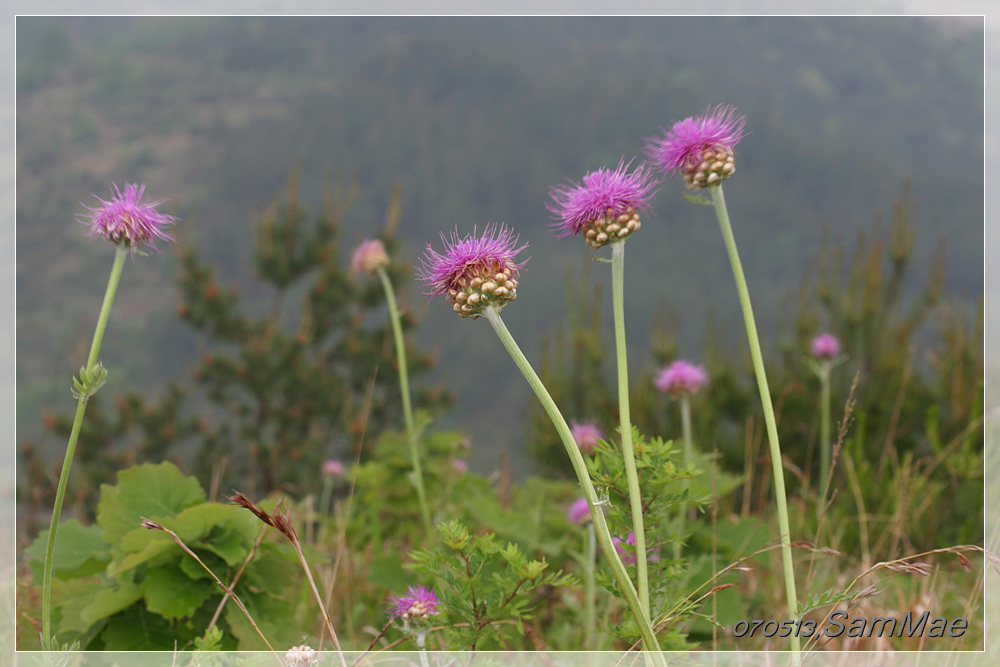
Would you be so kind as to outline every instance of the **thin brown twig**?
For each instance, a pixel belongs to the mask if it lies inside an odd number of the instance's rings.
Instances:
[[[142,527],[152,530],[157,530],[165,532],[189,555],[197,561],[213,578],[226,594],[234,600],[280,664],[284,667],[284,662],[276,652],[262,632],[239,597],[228,587],[218,577],[179,537],[175,532],[159,524],[144,517],[140,517]]]
[[[250,561],[254,558],[259,547],[266,532],[266,527],[262,527],[250,551],[229,585],[229,589],[234,589]],[[210,631],[218,620],[223,610],[228,597],[224,596],[217,608],[211,620],[206,629],[206,632]]]
[[[234,495],[228,498],[233,502],[249,510],[262,521],[266,524],[276,529],[287,537],[292,544],[298,556],[306,575],[312,591],[323,615],[327,628],[330,632],[343,667],[348,667],[342,651],[328,611],[317,588],[310,568],[302,550],[301,543],[293,524],[289,513],[280,501],[272,515],[242,494],[234,491]]]

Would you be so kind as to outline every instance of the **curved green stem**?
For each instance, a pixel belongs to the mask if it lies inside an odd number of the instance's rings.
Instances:
[[[628,605],[638,625],[646,651],[653,657],[656,663],[665,667],[666,663],[661,652],[648,616],[644,612],[634,587],[612,541],[603,511],[598,509],[599,501],[582,456],[565,419],[501,319],[499,313],[493,305],[485,309],[484,314],[538,398],[560,436],[589,505],[598,540]]]
[[[420,457],[409,391],[407,364],[404,340],[399,313],[392,286],[386,271],[382,267],[378,267],[377,272],[385,292],[393,330],[399,370],[399,378],[405,422],[408,438],[418,499],[426,536],[429,538],[432,534],[432,524],[424,486]]]
[[[618,388],[620,423],[620,430],[627,482],[628,482],[637,564],[638,593],[643,610],[648,618],[650,614],[648,571],[641,492],[639,485],[632,438],[632,428],[630,418],[629,389],[624,317],[624,252],[625,240],[612,244],[612,267],[613,303],[618,379]]]
[[[584,577],[585,609],[585,642],[588,650],[596,650],[590,638],[596,638],[596,580],[595,576],[596,554],[596,538],[594,525],[591,521],[587,526],[586,535],[586,541],[587,545],[585,558]]]
[[[53,633],[51,625],[51,586],[53,570],[53,559],[59,523],[71,466],[82,425],[86,406],[91,394],[85,390],[79,394],[77,407],[60,474],[47,540],[42,582],[42,649],[53,650]],[[95,367],[112,305],[124,266],[125,259],[129,251],[121,247],[117,247],[114,261],[96,327],[84,375],[90,376]]]
[[[790,531],[782,460],[775,417],[769,390],[749,293],[730,222],[721,185],[709,187],[712,200],[719,222],[731,264],[743,312],[750,350],[766,422],[774,480],[779,523],[779,530],[788,608],[790,619],[798,619],[797,599],[790,543]],[[791,650],[796,654],[794,659],[797,664],[800,650],[800,639],[793,633],[791,637]]]

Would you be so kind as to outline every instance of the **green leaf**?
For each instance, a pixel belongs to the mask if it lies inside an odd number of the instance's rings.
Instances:
[[[81,620],[91,625],[102,619],[113,615],[127,608],[137,601],[142,597],[142,591],[139,585],[132,582],[124,582],[113,588],[104,587],[93,595],[92,601],[80,611]]]
[[[111,557],[108,543],[102,538],[100,527],[96,525],[84,526],[77,520],[71,519],[60,524],[53,559],[53,573],[55,577],[66,579],[88,576],[103,571]],[[40,579],[44,566],[45,554],[49,530],[42,531],[32,544],[25,551],[32,569],[35,574],[36,583],[40,583]]]
[[[192,616],[197,610],[217,589],[217,585],[212,581],[196,581],[187,577],[185,573],[175,566],[168,565],[149,569],[141,586],[148,610],[158,614],[169,620]]]
[[[103,651],[144,651],[149,650],[172,651],[176,648],[174,644],[178,634],[167,620],[139,606],[133,606],[109,619],[108,625],[99,637],[104,643]]]
[[[168,462],[157,464],[146,464],[119,471],[117,486],[102,485],[96,522],[104,529],[103,538],[112,545],[139,526],[142,517],[158,520],[176,515],[186,508],[205,501],[205,493],[196,479],[184,476],[176,466]]]
[[[58,629],[59,634],[75,632],[82,634],[87,632],[93,623],[83,620],[81,616],[84,608],[89,605],[95,595],[107,586],[106,582],[97,577],[86,579],[73,579],[66,582],[55,578],[52,585],[52,598],[58,620],[55,625]]]

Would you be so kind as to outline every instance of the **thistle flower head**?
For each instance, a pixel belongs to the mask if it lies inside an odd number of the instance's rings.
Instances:
[[[659,391],[670,394],[674,398],[684,395],[694,395],[708,384],[708,375],[703,366],[697,365],[684,361],[675,361],[667,367],[661,370],[654,381],[655,386]]]
[[[364,272],[372,275],[376,273],[378,268],[387,266],[389,263],[389,258],[381,239],[364,240],[354,251],[351,258],[350,267],[352,273],[357,274]]]
[[[590,519],[590,507],[585,497],[579,497],[570,506],[567,511],[567,518],[571,523],[578,524],[584,523]]]
[[[429,588],[425,586],[409,586],[407,590],[408,595],[390,598],[389,602],[391,617],[400,619],[407,623],[415,621],[425,621],[431,616],[437,614],[440,601],[436,594]]]
[[[550,187],[551,201],[545,206],[554,216],[553,229],[559,239],[582,233],[588,245],[595,249],[607,244],[622,240],[641,227],[639,213],[647,208],[656,183],[651,180],[651,175],[643,164],[628,174],[629,165],[622,160],[614,170],[603,167],[584,176],[581,184],[570,181],[569,185]]]
[[[172,241],[173,237],[166,231],[167,227],[177,221],[175,217],[158,212],[155,208],[165,200],[149,201],[142,201],[145,184],[126,184],[123,191],[113,184],[112,188],[114,195],[109,202],[93,195],[101,204],[94,208],[84,205],[91,213],[78,221],[88,227],[87,236],[102,236],[118,246],[130,249],[134,254],[140,246],[146,245],[156,251],[155,239]]]
[[[719,183],[728,178],[735,172],[735,158],[734,147],[745,135],[746,116],[736,114],[735,106],[719,105],[714,108],[709,107],[705,114],[694,118],[690,117],[675,123],[665,136],[647,139],[644,151],[654,164],[668,174],[681,171],[688,189],[695,190]]]
[[[464,317],[477,318],[489,305],[499,309],[517,297],[518,274],[523,265],[516,262],[514,257],[528,245],[518,246],[518,236],[509,227],[488,224],[481,236],[471,235],[461,238],[456,228],[450,238],[441,233],[445,252],[439,253],[428,244],[417,275],[430,290],[427,295],[446,295],[455,312]]]
[[[830,360],[840,355],[840,345],[838,339],[830,333],[822,333],[814,338],[811,343],[810,348],[813,357],[822,360]]]
[[[593,453],[598,445],[598,441],[605,437],[604,433],[597,424],[590,422],[578,422],[574,420],[571,423],[571,433],[574,440],[581,452],[588,455]]]
[[[330,459],[323,462],[321,470],[323,476],[331,478],[337,478],[343,476],[345,469],[343,464],[341,461],[334,459]]]
[[[467,460],[460,458],[455,458],[452,462],[453,469],[460,474],[468,473],[468,464]]]

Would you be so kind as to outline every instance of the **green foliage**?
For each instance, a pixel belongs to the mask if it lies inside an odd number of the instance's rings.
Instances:
[[[262,282],[248,305],[241,302],[239,290],[222,288],[215,269],[203,261],[195,247],[181,248],[179,315],[211,343],[192,374],[195,382],[173,382],[159,398],[133,393],[117,399],[109,416],[97,399],[92,399],[82,428],[77,465],[83,470],[71,489],[82,501],[81,515],[87,516],[98,485],[108,481],[111,472],[133,463],[170,457],[192,470],[205,483],[224,489],[239,485],[247,494],[267,493],[280,487],[303,496],[318,483],[323,460],[345,455],[346,444],[367,431],[368,437],[380,437],[377,430],[366,431],[369,422],[386,426],[401,422],[393,342],[382,290],[376,280],[350,274],[340,241],[341,227],[356,194],[356,186],[330,189],[325,214],[310,223],[310,214],[297,197],[298,171],[290,177],[287,196],[266,209],[256,229],[255,265]],[[39,450],[29,443],[21,450],[31,474],[35,502],[41,507],[53,492]],[[398,246],[394,236],[400,214],[398,190],[389,203],[382,239],[390,253]],[[440,388],[417,389],[413,397],[417,405],[432,410],[449,400]],[[411,378],[429,370],[432,358],[407,342]],[[397,259],[386,268],[398,289],[405,289],[413,280],[411,268]],[[46,424],[55,437],[66,438],[72,426],[71,415],[52,415]],[[411,310],[402,306],[402,325],[406,334],[416,325]],[[86,378],[77,390],[93,393],[97,381]],[[271,298],[266,312],[261,312],[262,291]]]
[[[983,390],[982,299],[972,308],[966,300],[944,300],[944,256],[941,248],[925,260],[916,256],[916,202],[906,182],[892,207],[891,224],[860,232],[853,248],[827,238],[818,250],[785,315],[761,332],[776,331],[770,344],[764,339],[765,359],[784,455],[790,463],[789,490],[817,502],[819,386],[809,363],[809,342],[823,330],[839,337],[847,360],[832,372],[833,433],[835,442],[855,373],[859,380],[836,469],[827,526],[837,524],[838,547],[848,552],[866,543],[886,558],[902,548],[930,548],[945,543],[976,542],[982,540]],[[652,333],[647,370],[634,375],[630,394],[633,422],[644,432],[680,435],[679,406],[652,388],[657,369],[680,357],[707,365],[711,385],[691,402],[695,448],[718,448],[722,471],[745,478],[739,495],[721,493],[720,514],[732,507],[744,515],[768,503],[770,472],[758,459],[765,446],[757,390],[744,343],[733,346],[725,329],[711,313],[702,349],[682,353],[677,334],[678,322],[664,309]],[[568,416],[605,425],[617,422],[613,389],[607,382],[606,332],[602,331],[600,284],[594,290],[587,272],[574,280],[567,328],[557,325],[547,343],[540,375]],[[528,435],[536,458],[552,470],[560,445],[540,410],[533,408]],[[881,518],[869,523],[845,520],[860,513]]]
[[[445,541],[444,548],[416,550],[412,555],[417,571],[426,577],[435,577],[441,584],[434,589],[439,591],[443,610],[449,621],[448,644],[456,649],[489,650],[505,647],[511,626],[523,635],[525,621],[532,618],[531,613],[536,604],[534,592],[541,587],[577,585],[575,577],[561,572],[546,572],[548,565],[545,560],[529,560],[515,542],[500,542],[494,533],[473,536],[462,523],[455,520],[438,525]]]
[[[183,475],[172,463],[147,464],[119,471],[117,484],[102,486],[96,524],[85,527],[71,519],[60,528],[54,571],[53,593],[58,641],[79,641],[84,650],[173,650],[175,640],[180,647],[191,641],[201,650],[262,649],[259,635],[242,632],[230,611],[237,606],[229,600],[227,613],[214,628],[205,628],[223,598],[216,581],[164,532],[140,526],[140,517],[148,518],[171,530],[218,576],[228,582],[251,554],[260,527],[253,515],[234,506],[207,502],[198,481]],[[296,592],[297,578],[294,557],[285,546],[265,543],[249,563],[234,591],[251,609],[288,610],[287,600]],[[42,533],[25,552],[32,570],[39,576],[44,556],[46,533]],[[297,640],[302,634],[283,624],[269,628],[273,639]]]

